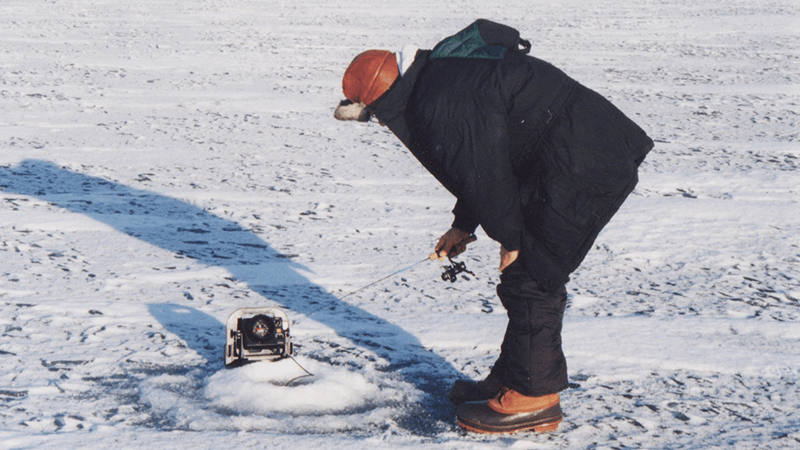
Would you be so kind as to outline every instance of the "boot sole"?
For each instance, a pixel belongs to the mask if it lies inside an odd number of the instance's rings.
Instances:
[[[552,422],[543,423],[529,426],[517,427],[511,429],[507,429],[498,427],[492,427],[478,428],[472,425],[465,423],[458,419],[457,420],[458,425],[468,431],[476,433],[497,435],[502,434],[512,434],[524,431],[532,431],[538,433],[552,432],[556,430],[563,418],[559,418]]]
[[[490,408],[485,402],[472,402],[461,406],[457,412],[456,419],[458,425],[469,431],[486,434],[510,434],[518,432],[531,430],[537,433],[555,431],[563,418],[560,404],[541,410],[532,412],[506,415],[498,413]]]

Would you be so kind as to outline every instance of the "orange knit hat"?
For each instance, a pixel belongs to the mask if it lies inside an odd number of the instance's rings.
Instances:
[[[357,55],[346,70],[342,81],[343,91],[346,98],[356,103],[371,104],[387,91],[399,75],[398,67],[394,53],[384,50],[369,50]]]

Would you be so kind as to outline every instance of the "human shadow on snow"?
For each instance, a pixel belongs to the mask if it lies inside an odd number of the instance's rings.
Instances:
[[[208,362],[208,371],[222,368],[223,362],[221,344],[224,338],[225,328],[224,324],[217,319],[195,308],[171,303],[154,303],[148,305],[148,310],[152,316],[158,320],[164,327],[177,336]]]
[[[437,421],[452,422],[452,409],[445,396],[450,384],[460,374],[451,364],[423,347],[417,338],[404,329],[360,308],[347,304],[314,284],[298,271],[307,269],[274,249],[257,235],[233,221],[222,218],[189,203],[150,191],[137,189],[101,178],[80,174],[41,160],[26,160],[18,165],[0,167],[0,190],[13,194],[35,197],[74,213],[79,213],[110,226],[120,232],[174,253],[176,258],[189,258],[208,266],[222,266],[237,280],[246,283],[252,290],[294,312],[303,314],[327,326],[357,346],[375,353],[389,362],[389,367],[383,369],[415,386],[425,394],[421,403],[400,419],[400,425],[413,433],[424,434],[437,433]],[[217,348],[212,349],[207,338],[195,339],[210,332],[197,329],[210,327],[214,333],[224,328],[220,322],[203,313],[181,315],[179,305],[152,305],[150,311],[166,328],[173,331],[202,356],[222,359],[222,334]],[[191,324],[186,321],[200,314],[209,319]],[[110,232],[106,238],[110,240],[118,239],[119,235]],[[206,370],[211,371],[221,365],[211,364]]]

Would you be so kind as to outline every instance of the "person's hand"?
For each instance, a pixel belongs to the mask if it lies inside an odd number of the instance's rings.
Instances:
[[[443,235],[441,237],[435,247],[435,251],[429,255],[430,260],[437,259],[443,262],[445,257],[453,257],[464,252],[468,243],[474,242],[477,238],[471,234],[455,228],[451,228]]]
[[[511,251],[506,250],[501,244],[500,253],[500,266],[499,268],[501,272],[510,265],[518,258],[519,250]]]

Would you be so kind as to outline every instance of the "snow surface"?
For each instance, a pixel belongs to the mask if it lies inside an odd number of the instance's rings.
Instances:
[[[798,132],[800,64],[800,4],[795,0],[570,0],[406,2],[247,0],[3,0],[0,4],[0,410],[0,448],[292,448],[729,449],[800,448],[800,193]],[[445,394],[456,377],[482,378],[495,358],[507,318],[496,297],[498,246],[482,234],[463,259],[476,275],[452,284],[439,281],[440,265],[425,262],[356,293],[347,294],[421,260],[450,223],[453,200],[384,127],[334,121],[331,112],[341,97],[340,75],[355,54],[368,48],[430,47],[480,16],[513,25],[533,42],[533,52],[609,98],[651,133],[658,145],[642,165],[639,185],[572,279],[563,339],[573,386],[561,395],[566,418],[556,433],[487,437],[460,432]],[[303,373],[292,360],[226,369],[222,365],[223,323],[234,309],[245,306],[282,306],[290,315],[298,362],[315,375],[285,383]]]

